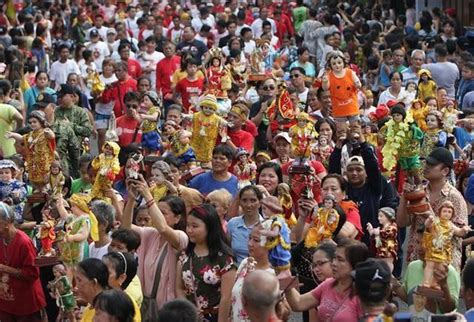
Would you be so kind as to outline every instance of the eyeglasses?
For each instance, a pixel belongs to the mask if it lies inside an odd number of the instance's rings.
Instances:
[[[275,90],[275,86],[263,86],[262,89],[266,91],[271,90]]]
[[[290,79],[293,79],[298,78],[302,75],[300,74],[292,74],[294,75],[290,75]]]

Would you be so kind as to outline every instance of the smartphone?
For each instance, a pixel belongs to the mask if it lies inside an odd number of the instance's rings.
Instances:
[[[456,316],[454,315],[450,315],[434,314],[436,315],[431,315],[431,322],[445,322],[456,321]]]
[[[13,88],[14,90],[18,90],[20,87],[20,80],[14,80],[13,84]]]

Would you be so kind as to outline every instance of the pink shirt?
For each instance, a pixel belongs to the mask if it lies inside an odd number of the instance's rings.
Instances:
[[[141,244],[137,251],[139,264],[137,273],[140,279],[144,296],[150,296],[152,291],[154,279],[158,262],[164,247],[168,247],[168,251],[165,259],[163,263],[159,285],[156,299],[159,309],[165,303],[176,298],[175,288],[177,256],[180,252],[186,248],[189,240],[185,232],[179,230],[179,241],[180,249],[174,249],[159,233],[155,228],[133,226],[133,230],[139,233],[141,238]]]
[[[311,291],[312,294],[319,303],[317,309],[319,321],[325,321],[329,322],[331,321],[358,322],[358,317],[362,316],[362,311],[359,299],[357,296],[350,297],[349,292],[339,293],[333,286],[335,282],[334,278],[327,279],[315,289]]]

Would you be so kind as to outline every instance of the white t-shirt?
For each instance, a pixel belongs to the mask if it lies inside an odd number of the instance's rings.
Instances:
[[[195,18],[192,19],[191,24],[197,34],[201,29],[204,24],[205,24],[211,27],[212,30],[215,26],[215,20],[214,16],[210,15],[205,19],[203,19],[199,17]]]
[[[138,58],[138,60],[143,71],[146,68],[150,67],[154,70],[149,74],[148,73],[149,79],[150,79],[152,84],[152,88],[155,88],[156,78],[156,66],[158,62],[159,62],[165,57],[163,53],[156,51],[152,52],[154,53],[149,54],[145,52],[142,53]],[[148,75],[145,72],[144,75]]]
[[[97,43],[86,43],[86,48],[92,51],[93,53],[93,57],[95,57],[94,62],[97,67],[98,71],[101,72],[102,70],[102,66],[103,60],[110,55],[108,44],[102,41],[98,41]]]
[[[110,103],[103,103],[99,100],[96,104],[95,108],[96,112],[97,113],[105,115],[111,115],[114,105],[114,101],[108,102]],[[102,73],[99,77],[100,77],[101,82],[102,82],[106,85],[111,84],[117,81],[115,74],[112,74],[112,76],[108,78],[105,78]]]
[[[100,260],[102,260],[103,256],[107,254],[109,252],[108,249],[110,242],[103,246],[98,248],[96,247],[95,246],[95,242],[91,242],[93,243],[89,244],[89,258],[96,258]]]
[[[256,44],[254,40],[251,40],[247,42],[244,42],[244,52],[245,54],[250,56],[254,51],[256,47]]]
[[[262,23],[263,25],[263,21],[261,18],[257,18],[252,24],[251,27],[253,34],[255,38],[260,38],[263,32],[263,28]],[[276,25],[274,20],[270,18],[265,19],[270,22],[272,29],[272,33],[276,35],[277,31]]]
[[[88,30],[87,35],[87,40],[90,40],[90,32],[95,29],[96,30],[98,30],[99,34],[99,35],[104,42],[107,38],[107,31],[110,29],[107,27],[103,26],[100,28],[98,28],[94,26]]]
[[[80,71],[78,66],[76,62],[74,60],[68,59],[65,63],[61,63],[59,60],[54,62],[51,66],[50,73],[49,71],[50,80],[55,82],[55,83],[58,88],[60,84],[65,84],[67,80],[67,76],[71,73],[75,73],[79,75],[80,75]]]

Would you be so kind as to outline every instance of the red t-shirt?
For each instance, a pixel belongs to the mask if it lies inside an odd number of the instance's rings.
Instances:
[[[190,108],[192,99],[196,99],[202,94],[204,86],[204,78],[199,78],[193,81],[191,81],[185,78],[178,82],[175,89],[181,96],[182,101],[185,113],[188,113]]]
[[[113,87],[108,88],[103,92],[102,97],[102,103],[108,103],[114,100],[114,113],[117,118],[123,115],[126,111],[126,107],[124,101],[124,97],[127,92],[137,92],[137,81],[129,76],[125,81],[116,83]]]
[[[171,56],[173,57],[166,57],[161,60],[156,66],[156,88],[157,92],[161,91],[164,98],[166,94],[172,93],[171,84],[171,78],[175,71],[179,69],[180,65],[180,57],[176,55]]]
[[[124,115],[116,119],[116,131],[119,138],[119,142],[118,142],[121,147],[125,147],[133,142],[137,142],[141,142],[142,132],[139,128],[135,140],[133,141],[133,137],[136,130],[139,125],[138,121],[126,115]]]
[[[39,269],[34,264],[36,256],[36,250],[30,238],[23,232],[18,229],[12,241],[6,246],[2,241],[0,244],[0,263],[21,270],[21,278],[5,273],[0,273],[0,280],[2,284],[0,294],[0,310],[14,315],[28,315],[36,312],[45,307],[46,303],[39,276]]]
[[[245,131],[249,132],[253,137],[257,137],[258,133],[257,127],[255,125],[251,120],[246,120],[246,121],[242,129]]]
[[[251,153],[253,151],[254,141],[254,137],[249,132],[242,130],[240,130],[235,132],[229,131],[227,133],[228,136],[236,147],[244,148],[247,152]]]
[[[140,78],[142,74],[142,70],[139,62],[136,60],[132,58],[129,58],[127,63],[128,67],[128,74],[129,74],[131,78],[136,79]]]

